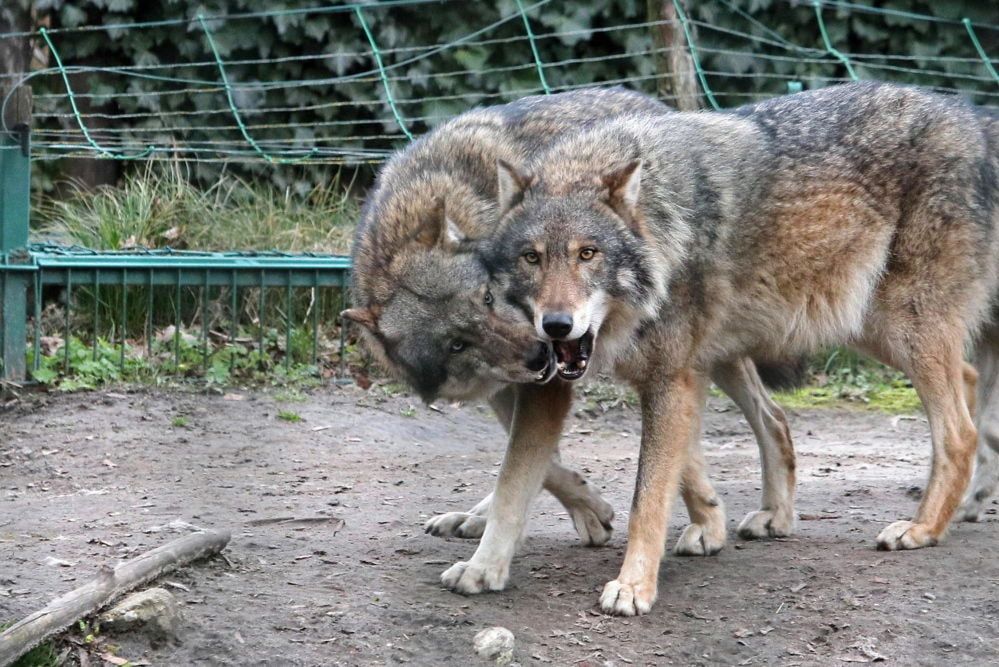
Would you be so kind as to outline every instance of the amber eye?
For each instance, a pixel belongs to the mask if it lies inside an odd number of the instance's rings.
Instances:
[[[540,260],[540,257],[538,253],[534,251],[528,251],[523,254],[523,258],[527,263],[532,264],[538,264]]]
[[[587,247],[580,250],[579,254],[580,260],[587,261],[592,260],[596,253],[596,249],[591,247]]]

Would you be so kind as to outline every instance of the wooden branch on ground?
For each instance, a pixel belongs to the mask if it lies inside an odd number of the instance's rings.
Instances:
[[[45,639],[104,607],[121,595],[177,568],[202,558],[220,553],[230,540],[230,531],[205,531],[187,535],[140,555],[113,568],[105,566],[94,580],[50,602],[47,606],[23,619],[0,634],[0,666],[9,665]]]

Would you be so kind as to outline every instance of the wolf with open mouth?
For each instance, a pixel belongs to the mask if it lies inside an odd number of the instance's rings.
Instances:
[[[449,512],[427,521],[427,531],[439,536],[484,537],[471,561],[449,568],[442,578],[446,586],[465,594],[504,587],[509,562],[523,527],[523,515],[542,482],[567,508],[584,545],[603,545],[611,536],[612,509],[581,476],[558,463],[558,441],[572,400],[571,374],[585,367],[586,346],[567,354],[565,345],[552,346],[535,328],[521,304],[500,298],[489,288],[489,275],[475,248],[495,230],[497,218],[497,161],[522,161],[566,135],[625,114],[648,118],[672,113],[668,108],[645,96],[621,89],[588,89],[527,99],[502,106],[471,111],[441,126],[405,149],[385,165],[365,204],[354,245],[353,306],[343,316],[361,326],[368,347],[389,371],[418,390],[423,399],[487,397],[511,438],[497,491],[467,512]],[[793,527],[794,458],[784,412],[768,397],[751,360],[717,369],[716,380],[739,406],[756,433],[764,463],[764,497],[761,509],[746,516],[738,530],[743,537],[771,537],[789,534]],[[684,493],[692,520],[676,544],[680,555],[708,555],[717,552],[727,540],[724,509],[697,459],[685,471]],[[496,502],[509,511],[511,501],[517,509],[493,517]]]
[[[990,116],[961,101],[917,89],[862,82],[797,94],[719,114],[678,113],[656,118],[620,117],[568,137],[523,166],[499,165],[500,229],[481,247],[497,299],[515,305],[554,346],[560,380],[574,382],[601,365],[632,384],[641,397],[643,432],[627,551],[619,576],[605,586],[600,605],[608,613],[631,615],[648,612],[655,599],[669,509],[688,456],[697,456],[701,414],[710,371],[739,358],[806,354],[822,345],[849,345],[907,373],[922,400],[931,426],[933,453],[931,476],[915,518],[890,524],[876,538],[880,549],[899,550],[932,546],[942,537],[969,482],[977,434],[967,405],[978,374],[962,361],[966,343],[974,343],[983,374],[999,348],[992,319],[999,289],[999,132]]]

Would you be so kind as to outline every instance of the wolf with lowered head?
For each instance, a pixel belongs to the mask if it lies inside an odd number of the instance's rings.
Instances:
[[[353,306],[344,316],[361,325],[369,348],[393,374],[415,387],[424,398],[487,396],[510,437],[510,448],[499,478],[515,483],[498,485],[525,507],[541,483],[566,506],[585,545],[603,544],[610,537],[612,509],[581,476],[558,463],[557,442],[571,402],[571,386],[556,377],[556,362],[549,343],[540,337],[516,304],[497,299],[488,289],[488,275],[473,249],[494,231],[497,217],[497,160],[520,162],[564,135],[627,113],[650,117],[671,113],[668,108],[645,96],[614,87],[527,98],[511,104],[468,112],[445,124],[400,152],[384,167],[366,203],[354,245]],[[760,511],[749,514],[739,529],[746,538],[788,535],[793,526],[793,452],[784,413],[767,396],[752,362],[744,360],[718,372],[716,377],[746,415],[757,436],[764,459],[764,504]],[[464,562],[444,576],[446,584],[462,592],[501,588],[506,576],[482,578],[476,574],[494,570],[484,564],[507,562],[522,528],[523,511],[505,511],[495,529],[487,532],[487,517],[494,499],[491,495],[469,512],[452,512],[430,519],[427,530],[441,536],[484,537],[468,568]],[[677,544],[678,554],[713,554],[724,544],[726,531],[723,507],[698,464],[690,467],[685,486],[692,522]]]

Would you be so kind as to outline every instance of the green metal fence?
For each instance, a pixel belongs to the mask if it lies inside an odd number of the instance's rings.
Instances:
[[[70,341],[74,333],[72,314],[75,295],[84,290],[91,304],[90,341],[92,354],[97,356],[101,311],[110,306],[120,313],[115,343],[119,350],[119,365],[125,366],[127,337],[136,333],[151,349],[155,323],[168,319],[173,324],[172,343],[175,369],[179,369],[184,312],[194,303],[201,323],[202,362],[206,367],[211,354],[209,347],[209,304],[225,299],[228,303],[228,326],[224,337],[233,344],[240,334],[240,321],[248,296],[258,304],[257,347],[264,348],[266,303],[278,300],[281,316],[272,326],[284,333],[284,367],[292,364],[293,294],[306,290],[312,295],[310,311],[311,347],[308,362],[317,369],[320,361],[318,343],[321,324],[337,320],[337,313],[345,307],[350,266],[349,257],[314,253],[177,251],[168,249],[103,252],[81,247],[28,243],[30,196],[30,161],[25,140],[7,140],[0,151],[0,294],[3,300],[0,327],[0,361],[3,380],[20,382],[39,369],[42,357],[42,310],[46,288],[59,288],[63,304],[63,353],[66,373],[70,370]],[[131,287],[131,299],[139,298],[146,315],[142,332],[128,332],[126,326]],[[344,330],[340,327],[337,380],[345,380]],[[156,313],[156,290],[171,292],[169,313]],[[321,312],[322,292],[327,292],[328,312]],[[30,356],[32,368],[25,368]]]

